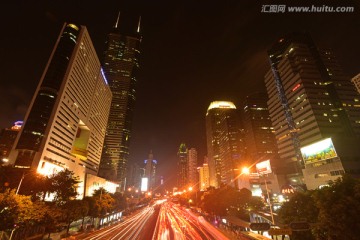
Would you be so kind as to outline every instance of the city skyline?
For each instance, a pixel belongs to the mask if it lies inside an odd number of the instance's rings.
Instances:
[[[202,3],[180,4],[139,2],[139,7],[135,4],[110,2],[102,5],[90,3],[86,6],[76,3],[69,9],[70,4],[51,3],[47,1],[40,1],[33,6],[28,3],[6,3],[6,13],[2,17],[7,35],[1,40],[2,52],[1,64],[3,76],[0,93],[6,101],[1,101],[0,128],[11,127],[16,120],[23,120],[28,106],[63,23],[75,21],[87,27],[98,54],[101,59],[107,33],[112,27],[119,10],[124,14],[136,19],[141,15],[144,32],[144,39],[140,61],[142,68],[139,77],[139,87],[133,126],[134,133],[130,156],[131,162],[141,162],[151,148],[157,155],[160,176],[170,169],[176,169],[177,149],[181,142],[186,142],[189,148],[194,147],[199,150],[198,156],[201,160],[206,153],[205,128],[205,113],[209,102],[219,100],[229,100],[240,106],[245,95],[264,89],[264,76],[269,66],[266,50],[281,36],[293,31],[309,31],[318,46],[332,47],[346,74],[351,78],[360,72],[357,57],[360,53],[360,48],[356,45],[360,40],[360,36],[355,32],[360,13],[324,13],[303,14],[287,13],[261,13],[262,3],[254,3],[250,1],[222,3]],[[358,4],[345,1],[341,5],[350,5],[358,9]],[[32,11],[27,10],[30,6],[34,7]],[[165,181],[172,175],[165,176]]]

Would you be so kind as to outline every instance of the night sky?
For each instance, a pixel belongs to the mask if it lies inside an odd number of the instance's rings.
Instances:
[[[159,173],[171,182],[175,181],[176,153],[181,142],[198,149],[200,164],[206,154],[205,127],[205,114],[210,102],[216,100],[232,100],[239,108],[245,96],[255,91],[265,90],[263,77],[269,67],[266,51],[272,44],[284,34],[295,31],[309,31],[318,46],[333,48],[346,74],[351,77],[360,72],[360,7],[358,1],[260,1],[255,0],[211,1],[153,1],[149,0],[131,1],[40,0],[38,1],[6,1],[1,5],[0,70],[0,128],[10,127],[14,121],[23,119],[29,104],[62,26],[65,21],[77,23],[87,27],[100,59],[103,52],[106,35],[114,24],[119,10],[121,11],[120,26],[136,26],[137,16],[142,15],[142,26],[141,73],[138,79],[136,109],[134,117],[131,162],[143,162],[151,149],[159,164]],[[289,6],[321,6],[325,4],[329,6],[355,6],[355,13],[261,13],[262,4],[285,4]]]

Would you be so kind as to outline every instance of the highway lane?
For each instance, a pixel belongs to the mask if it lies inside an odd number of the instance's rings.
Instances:
[[[135,214],[130,216],[123,221],[103,229],[90,233],[76,236],[76,239],[91,240],[128,240],[143,239],[143,231],[148,223],[150,218],[154,216],[155,210],[155,206],[147,206],[140,211]]]
[[[152,240],[166,240],[170,239],[181,240],[193,239],[197,240],[204,239],[219,239],[224,240],[229,239],[225,236],[213,226],[200,216],[198,216],[193,213],[188,209],[183,208],[176,204],[169,202],[167,202],[162,204],[159,214],[158,220],[154,235]]]

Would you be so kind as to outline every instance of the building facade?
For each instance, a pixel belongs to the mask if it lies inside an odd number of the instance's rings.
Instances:
[[[10,128],[7,128],[3,129],[0,133],[0,161],[3,162],[7,162],[8,160],[9,155],[13,146],[17,136],[20,131],[21,127],[23,123],[22,121],[18,121],[13,124],[15,125]]]
[[[277,149],[274,132],[271,121],[267,105],[267,94],[262,92],[257,92],[247,96],[244,102],[242,112],[242,119],[244,130],[244,141],[246,145],[247,159],[247,166],[252,166],[258,162],[270,158],[273,166],[277,158]]]
[[[74,172],[75,176],[79,177],[80,182],[78,191],[80,199],[83,195],[86,172],[97,176],[111,101],[112,95],[86,27],[73,24],[65,23],[62,29],[26,114],[23,126],[16,140],[9,157],[10,162],[17,168],[26,169],[33,169],[42,174],[49,175],[66,168]]]
[[[103,64],[105,74],[108,80],[113,95],[108,123],[102,156],[99,175],[107,179],[118,182],[120,186],[120,191],[124,190],[126,183],[126,175],[127,165],[129,158],[129,150],[131,138],[131,130],[134,107],[136,96],[136,90],[137,74],[139,69],[140,41],[141,43],[140,26],[140,20],[137,28],[132,31],[124,31],[118,27],[119,23],[119,16],[112,31],[107,38]]]
[[[270,115],[274,129],[280,158],[280,163],[284,168],[290,183],[306,183],[307,187],[311,189],[324,185],[329,181],[340,177],[343,172],[358,173],[359,169],[360,154],[356,142],[359,142],[360,124],[359,97],[348,77],[344,75],[332,51],[328,49],[322,50],[318,49],[308,33],[293,33],[277,41],[269,51],[270,69],[265,76],[265,82],[269,98],[268,105]],[[318,142],[329,138],[326,149],[321,149],[323,145],[311,145]],[[337,155],[330,154],[331,150],[330,141],[334,145]],[[310,145],[319,149],[306,148]],[[317,157],[324,154],[328,157]],[[319,155],[315,158],[312,154]]]
[[[351,80],[355,87],[358,93],[360,93],[360,73],[358,74],[351,79]]]
[[[177,186],[179,190],[187,189],[188,187],[189,181],[189,177],[188,150],[185,143],[181,143],[177,153],[178,161],[177,163],[178,167],[178,175]]]
[[[148,190],[150,191],[156,187],[156,172],[157,160],[154,159],[152,151],[150,151],[150,152],[147,159],[144,161],[145,165],[145,177],[148,178]]]
[[[205,157],[204,160],[204,162],[202,166],[198,167],[199,181],[199,188],[197,188],[201,191],[207,191],[207,190],[210,186],[210,178],[208,162],[207,157]]]
[[[224,101],[213,101],[209,106],[206,115],[206,127],[207,149],[209,163],[210,179],[210,185],[217,188],[224,184],[231,185],[237,188],[235,179],[238,174],[237,169],[241,163],[241,146],[240,123],[239,114],[235,106],[232,102]]]
[[[189,186],[190,186],[194,189],[198,189],[198,177],[197,166],[198,162],[197,151],[195,148],[190,148],[188,151],[188,170]]]

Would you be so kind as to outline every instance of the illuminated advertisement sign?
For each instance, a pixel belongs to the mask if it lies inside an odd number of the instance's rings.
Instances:
[[[256,169],[259,174],[268,174],[272,172],[271,170],[270,161],[271,160],[267,160],[256,164]]]
[[[327,138],[327,139],[322,140],[315,143],[302,148],[301,149],[301,153],[305,164],[311,163],[337,157],[337,155],[333,144],[331,138]]]
[[[142,178],[141,183],[141,191],[144,192],[148,191],[148,178]]]

